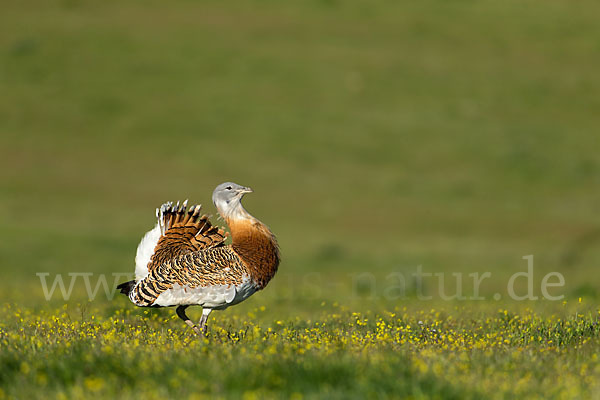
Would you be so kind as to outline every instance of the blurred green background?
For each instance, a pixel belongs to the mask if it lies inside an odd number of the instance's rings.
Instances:
[[[154,225],[154,209],[165,201],[189,198],[215,213],[210,197],[215,186],[228,179],[255,189],[245,200],[246,208],[278,234],[284,261],[269,288],[240,307],[272,303],[298,312],[325,301],[366,304],[390,301],[382,297],[392,272],[410,275],[419,264],[427,272],[492,272],[493,278],[481,285],[484,296],[505,291],[508,276],[525,269],[524,255],[535,254],[536,295],[543,274],[557,270],[565,276],[565,287],[554,294],[598,296],[600,252],[599,132],[600,120],[600,5],[596,2],[511,0],[501,1],[227,1],[3,1],[0,16],[0,301],[42,304],[43,294],[37,273],[91,272],[95,273],[133,272],[135,249],[143,233]],[[375,289],[355,276],[366,271],[376,277]],[[80,281],[74,301],[86,298]]]

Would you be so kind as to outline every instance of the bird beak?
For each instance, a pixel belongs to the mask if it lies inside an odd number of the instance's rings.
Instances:
[[[245,193],[251,193],[254,191],[249,187],[244,187],[244,188],[240,190],[240,193],[244,194]]]

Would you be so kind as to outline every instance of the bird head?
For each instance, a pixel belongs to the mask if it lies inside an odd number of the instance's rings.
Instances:
[[[212,198],[213,202],[221,215],[225,218],[235,217],[239,214],[246,213],[241,206],[241,200],[244,194],[253,192],[251,188],[242,186],[232,182],[226,182],[217,186],[213,192]]]

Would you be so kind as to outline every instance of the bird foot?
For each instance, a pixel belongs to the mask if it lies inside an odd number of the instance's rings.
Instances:
[[[196,332],[200,335],[201,334],[204,336],[208,336],[207,333],[207,327],[206,323],[202,324],[196,326],[198,327],[198,332]]]
[[[190,320],[188,319],[189,320],[185,320],[185,323],[193,329],[196,334],[200,335],[202,332],[201,328],[199,327]]]

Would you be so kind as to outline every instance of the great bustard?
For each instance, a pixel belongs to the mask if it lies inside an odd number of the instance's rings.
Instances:
[[[192,206],[187,210],[187,200],[182,204],[164,203],[156,212],[158,221],[155,227],[144,236],[137,248],[136,261],[136,279],[117,286],[136,305],[142,307],[160,307],[177,306],[176,314],[198,333],[205,333],[207,319],[212,310],[222,310],[243,301],[259,290],[264,288],[276,272],[280,261],[279,248],[275,237],[268,227],[248,213],[241,204],[242,197],[252,189],[229,182],[220,185],[213,192],[212,199],[218,211],[229,227],[232,239],[232,245],[225,245],[227,234],[222,230],[212,225],[206,215],[200,216],[200,206]],[[199,305],[204,308],[198,326],[188,318],[184,310],[191,305]]]

